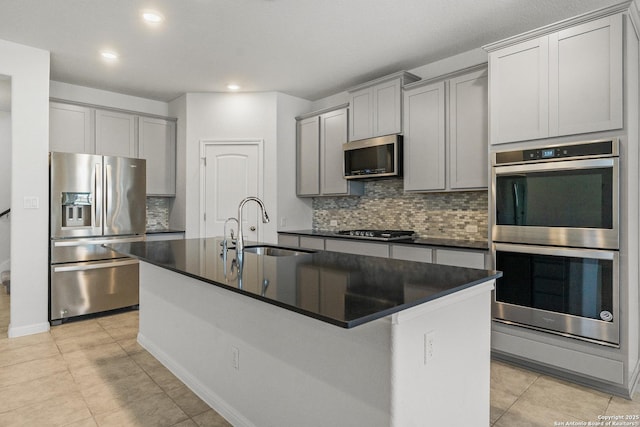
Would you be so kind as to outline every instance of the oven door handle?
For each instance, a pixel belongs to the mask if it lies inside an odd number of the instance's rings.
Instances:
[[[69,272],[84,271],[107,268],[118,267],[136,264],[140,262],[136,259],[126,259],[112,262],[100,263],[77,264],[54,267],[53,270],[54,273],[65,272]]]
[[[618,251],[612,250],[583,249],[579,248],[573,248],[551,247],[531,245],[522,245],[507,243],[494,243],[494,247],[495,251],[508,252],[515,252],[528,254],[573,257],[609,260],[616,260],[618,257]]]

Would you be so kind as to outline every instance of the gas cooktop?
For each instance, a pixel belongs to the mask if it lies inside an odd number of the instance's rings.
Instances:
[[[361,239],[365,239],[385,241],[408,240],[412,240],[416,237],[414,231],[408,230],[380,230],[360,229],[355,230],[345,230],[336,232],[336,234],[345,237],[349,237]]]

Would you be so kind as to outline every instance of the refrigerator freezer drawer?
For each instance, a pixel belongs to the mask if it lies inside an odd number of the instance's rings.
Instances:
[[[137,305],[139,301],[139,262],[134,259],[127,258],[113,261],[51,265],[51,294],[50,321],[60,320],[70,317],[100,312]]]

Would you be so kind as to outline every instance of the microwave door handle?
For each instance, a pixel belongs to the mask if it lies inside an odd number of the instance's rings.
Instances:
[[[513,193],[514,207],[513,205],[514,213],[514,225],[520,225],[519,222],[518,218],[519,206],[518,189],[518,185],[517,183],[513,183]]]

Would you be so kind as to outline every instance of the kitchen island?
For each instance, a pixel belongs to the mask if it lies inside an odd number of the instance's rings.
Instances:
[[[115,250],[140,259],[140,320],[138,341],[199,396],[236,426],[361,426],[489,425],[490,331],[491,290],[498,272],[321,251],[287,256],[259,255],[246,250],[239,267],[234,249],[221,257],[220,238],[129,243],[113,246]]]

